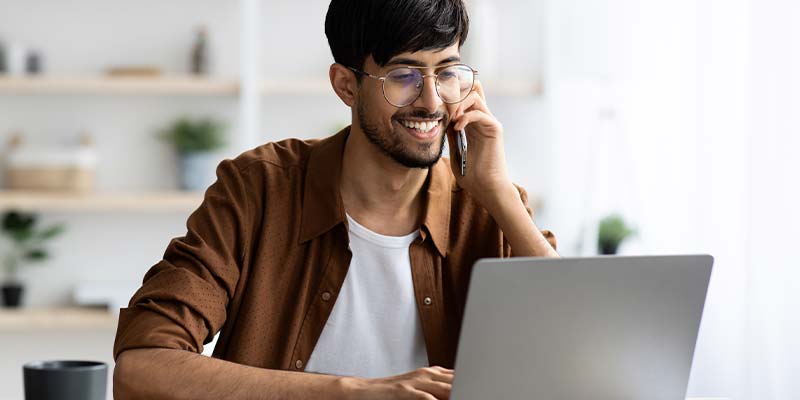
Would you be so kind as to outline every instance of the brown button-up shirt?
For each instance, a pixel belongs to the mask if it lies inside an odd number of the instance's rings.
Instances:
[[[187,235],[171,240],[162,259],[146,273],[142,287],[135,293],[127,308],[121,309],[113,357],[133,348],[170,348],[198,352],[221,330],[213,357],[266,369],[303,370],[332,310],[350,264],[348,228],[339,188],[342,159],[349,127],[337,134],[323,140],[290,140],[262,145],[218,165],[216,182],[206,191],[203,203],[187,219]],[[471,268],[478,258],[511,256],[511,248],[495,221],[467,192],[458,188],[446,158],[431,167],[426,184],[424,217],[419,228],[420,235],[409,249],[414,291],[430,364],[453,368]],[[556,240],[549,231],[542,232],[554,248]],[[527,205],[527,194],[520,188],[521,199]]]

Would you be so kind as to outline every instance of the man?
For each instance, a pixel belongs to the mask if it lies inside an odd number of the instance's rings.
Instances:
[[[189,217],[186,236],[171,241],[162,260],[147,273],[141,288],[121,312],[114,353],[117,362],[113,389],[117,398],[400,399],[443,399],[449,397],[456,349],[471,265],[480,257],[556,256],[554,236],[535,227],[525,192],[510,183],[503,148],[503,128],[486,105],[482,87],[471,68],[461,64],[458,52],[468,33],[468,18],[461,0],[332,0],[326,18],[326,34],[336,63],[330,67],[330,81],[335,92],[352,111],[352,125],[330,138],[310,141],[288,140],[257,147],[219,165],[217,181],[207,190],[203,204]],[[465,128],[469,143],[467,173],[462,176],[457,154],[441,159],[445,139],[455,152],[455,132]],[[198,354],[219,330],[220,334],[212,359]]]

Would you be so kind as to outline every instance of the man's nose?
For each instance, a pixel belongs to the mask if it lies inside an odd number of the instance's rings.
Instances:
[[[415,102],[415,107],[423,108],[432,114],[438,111],[443,103],[436,90],[436,76],[423,76],[423,85],[422,92]]]

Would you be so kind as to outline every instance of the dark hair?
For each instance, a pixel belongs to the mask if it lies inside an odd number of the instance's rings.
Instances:
[[[466,9],[462,0],[331,0],[327,14],[325,24],[325,31],[335,62],[362,70],[366,59],[370,54],[378,65],[384,65],[393,57],[401,53],[428,50],[443,49],[452,45],[458,41],[459,47],[465,42],[468,33],[469,21]]]

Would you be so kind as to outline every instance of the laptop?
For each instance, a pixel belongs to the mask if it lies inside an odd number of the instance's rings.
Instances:
[[[564,400],[681,400],[685,398],[692,360],[713,262],[710,255],[565,258],[560,259],[540,258],[485,259],[477,261],[472,273],[458,348],[451,400],[509,399]]]

